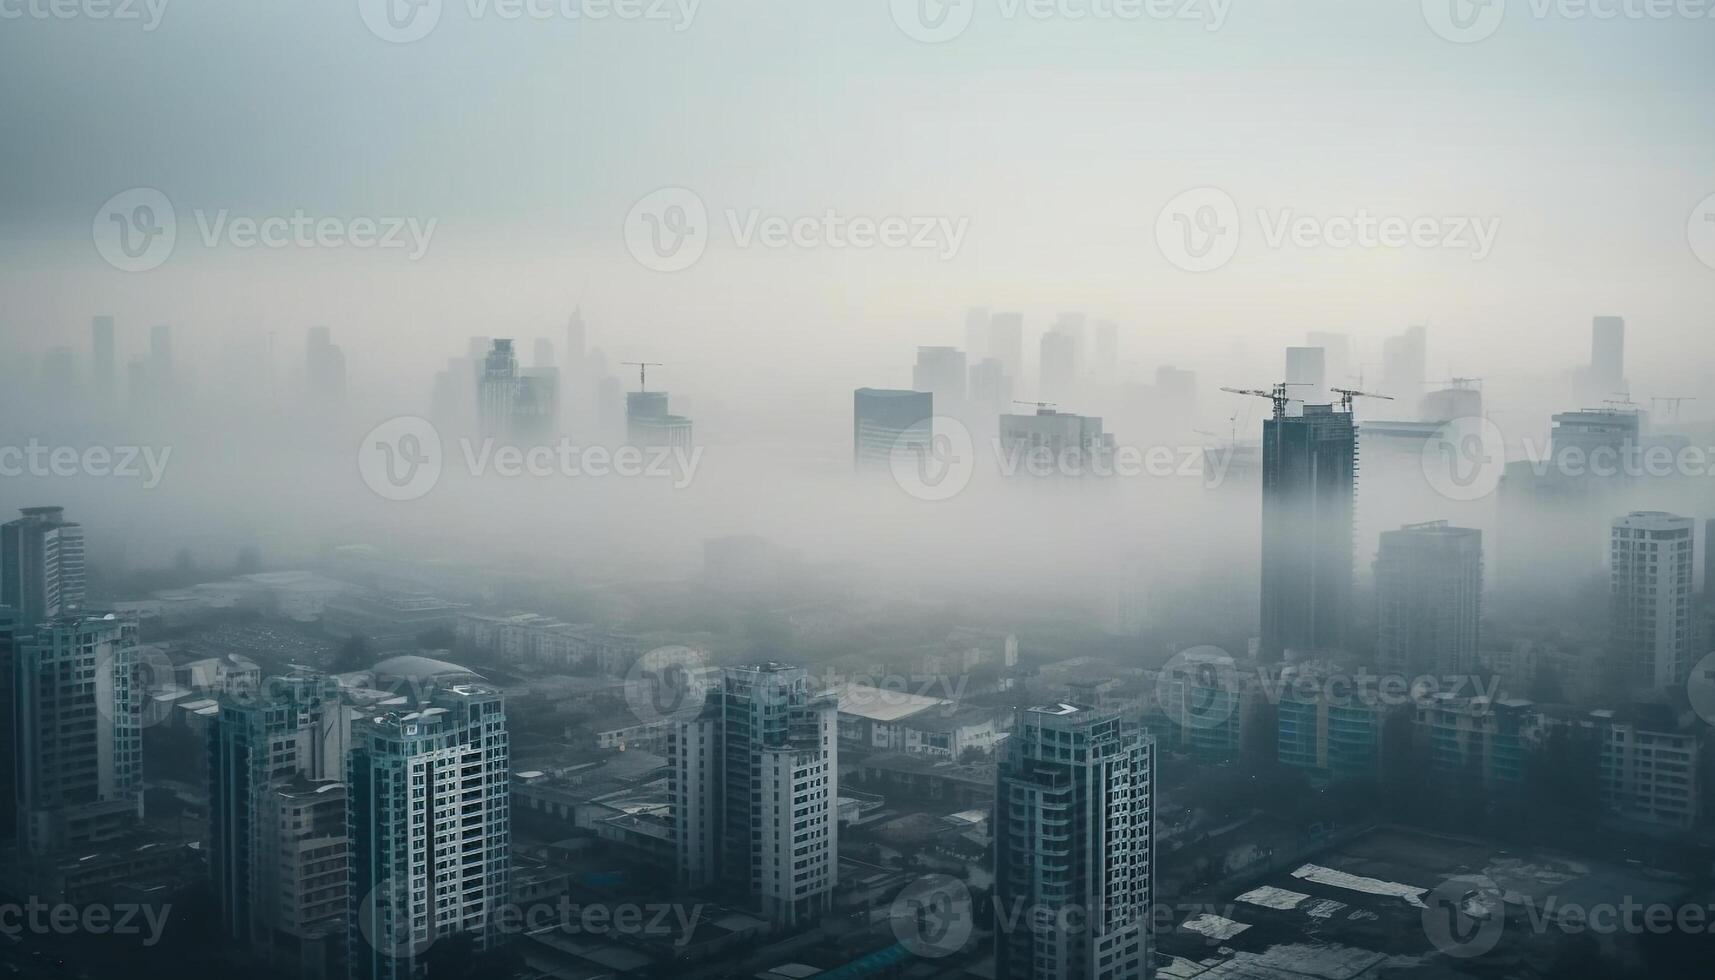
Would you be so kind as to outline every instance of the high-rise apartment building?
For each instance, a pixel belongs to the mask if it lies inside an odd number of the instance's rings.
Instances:
[[[1350,624],[1353,577],[1353,541],[1357,451],[1356,429],[1350,413],[1329,405],[1305,405],[1302,416],[1288,416],[1282,408],[1264,423],[1261,582],[1261,657],[1279,661],[1289,650],[1301,656],[1344,649]]]
[[[897,455],[927,451],[932,438],[933,396],[927,392],[903,390],[861,388],[854,391],[854,420],[853,439],[854,465],[857,470],[888,469]]]
[[[72,613],[82,605],[85,595],[84,541],[82,526],[64,520],[63,507],[24,507],[21,518],[0,526],[0,604],[13,608],[21,631],[27,631],[36,623]]]
[[[417,708],[357,720],[352,731],[353,747],[347,759],[347,833],[351,843],[346,946],[351,980],[402,980],[424,976],[423,955],[434,941],[460,934],[474,937],[477,952],[486,952],[501,939],[501,907],[508,901],[510,882],[509,743],[501,693],[483,685],[461,684],[437,689]]]
[[[207,851],[213,891],[223,928],[229,936],[265,954],[325,935],[329,927],[326,911],[335,898],[326,889],[338,889],[339,927],[344,925],[345,888],[344,795],[339,783],[349,741],[351,710],[340,703],[337,683],[323,675],[308,671],[268,679],[257,695],[224,700],[208,733],[210,821]],[[301,896],[308,906],[293,906],[284,893],[296,876],[310,872],[325,885]],[[338,816],[337,842],[315,843],[318,865],[313,871],[293,864],[304,858],[303,841],[327,837],[334,816]],[[306,923],[315,923],[313,932],[303,930]],[[337,815],[328,809],[337,800]],[[302,794],[321,793],[315,800]]]
[[[1151,963],[1150,917],[1154,857],[1152,813],[1155,759],[1154,741],[1136,728],[1122,724],[1118,714],[1067,704],[1020,709],[997,770],[994,824],[995,867],[994,898],[1000,917],[1019,926],[996,931],[996,976],[1005,980],[1135,980],[1148,977]],[[1058,914],[1067,908],[1078,910],[1076,917]]]
[[[776,663],[726,668],[699,716],[674,723],[669,743],[669,787],[678,875],[681,884],[696,888],[720,881],[749,893],[772,922],[787,926],[805,925],[831,910],[837,875],[838,702],[834,697],[813,692],[804,668]]]
[[[18,845],[25,854],[46,855],[114,840],[134,830],[143,813],[141,728],[143,696],[137,674],[136,623],[108,614],[100,617],[64,616],[38,623],[14,639],[12,703]]]
[[[1382,533],[1374,569],[1377,606],[1377,666],[1382,672],[1412,677],[1432,674],[1440,676],[1468,675],[1477,667],[1483,584],[1481,530],[1449,526],[1446,521],[1434,521]]]
[[[1639,689],[1661,690],[1684,684],[1693,663],[1692,628],[1694,549],[1694,521],[1658,511],[1638,511],[1612,521],[1609,564],[1611,588],[1609,659],[1611,678]]]

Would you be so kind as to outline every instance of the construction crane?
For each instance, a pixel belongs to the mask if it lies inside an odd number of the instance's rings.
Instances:
[[[1680,415],[1680,407],[1684,402],[1697,400],[1697,397],[1685,396],[1662,396],[1651,398],[1652,410],[1656,404],[1667,404],[1671,410],[1663,414],[1662,419],[1663,423],[1677,423]]]
[[[1057,403],[1042,401],[1034,401],[1014,400],[1013,404],[1036,407],[1040,413],[1041,410],[1055,407]]]
[[[639,367],[639,379],[640,391],[647,391],[646,384],[646,370],[648,366],[661,366],[661,362],[635,362],[628,361],[620,363],[627,365]]]
[[[1287,403],[1300,400],[1289,397],[1286,393],[1286,388],[1294,386],[1309,386],[1309,383],[1300,383],[1284,382],[1273,385],[1272,390],[1248,389],[1225,387],[1220,388],[1224,392],[1265,398],[1271,400],[1274,410],[1274,417],[1278,419],[1284,417]]]
[[[1352,414],[1353,400],[1358,397],[1375,398],[1386,400],[1395,400],[1390,396],[1353,389],[1334,387],[1329,390],[1340,395],[1340,400],[1343,411],[1347,414]]]

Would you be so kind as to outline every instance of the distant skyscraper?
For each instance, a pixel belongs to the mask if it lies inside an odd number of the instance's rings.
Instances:
[[[1592,325],[1592,343],[1590,365],[1590,375],[1593,392],[1603,398],[1618,398],[1626,389],[1624,366],[1624,350],[1625,320],[1618,316],[1595,316]]]
[[[586,356],[587,342],[585,323],[581,315],[581,309],[574,309],[568,320],[566,334],[565,367],[570,371],[576,371],[582,368]]]
[[[543,375],[520,371],[511,339],[495,339],[485,356],[478,388],[479,419],[484,434],[519,441],[537,440],[550,434],[555,424],[557,411],[557,375]]]
[[[913,373],[913,388],[918,391],[929,391],[945,413],[965,402],[967,389],[966,354],[952,347],[919,347]]]
[[[1300,417],[1279,413],[1264,422],[1261,611],[1261,656],[1277,661],[1290,650],[1302,656],[1344,649],[1350,624],[1353,564],[1356,432],[1351,415],[1328,405],[1306,405]]]
[[[110,316],[96,316],[92,323],[91,394],[101,406],[109,408],[116,404],[118,378],[115,345],[114,317]]]
[[[1012,403],[1012,379],[1006,374],[1003,363],[998,358],[988,357],[972,365],[969,370],[968,401],[980,416],[997,415],[1008,410]]]
[[[351,848],[346,935],[349,976],[354,980],[404,980],[425,974],[422,955],[432,941],[462,934],[474,937],[477,952],[487,951],[501,939],[501,909],[510,899],[509,745],[501,693],[480,685],[464,684],[437,689],[415,710],[402,710],[357,721],[347,765],[347,824]]]
[[[1319,404],[1328,402],[1328,391],[1325,352],[1321,347],[1287,347],[1286,352],[1285,373],[1286,381],[1293,386],[1289,395],[1305,404]]]
[[[1692,666],[1692,611],[1694,563],[1694,521],[1658,511],[1638,511],[1612,521],[1610,551],[1611,597],[1609,652],[1612,678],[1642,690],[1661,691],[1683,685]]]
[[[1311,331],[1307,333],[1305,346],[1324,349],[1325,380],[1332,385],[1337,386],[1363,388],[1363,383],[1351,384],[1359,380],[1353,375],[1350,338],[1346,334],[1332,331]]]
[[[690,418],[669,413],[669,394],[664,391],[640,391],[626,393],[626,418],[627,444],[640,447],[691,447],[693,439],[693,424]]]
[[[802,927],[831,910],[837,875],[838,726],[836,698],[811,692],[805,669],[782,663],[725,668],[719,687],[710,692],[706,707],[695,719],[675,722],[669,741],[669,785],[679,882],[694,889],[721,882],[750,894],[775,924]]]
[[[1382,393],[1412,404],[1421,396],[1427,368],[1427,328],[1419,325],[1410,327],[1401,335],[1383,340],[1383,362]]]
[[[30,636],[15,639],[13,699],[18,844],[23,853],[45,855],[101,845],[134,830],[142,817],[142,691],[137,677],[136,623],[109,615],[101,617],[62,616],[34,625]]]
[[[312,402],[312,407],[324,411],[338,406],[344,401],[346,386],[346,365],[343,350],[331,343],[329,329],[323,325],[310,328],[306,338],[305,376],[306,392]]]
[[[1077,381],[1076,358],[1076,339],[1071,335],[1066,333],[1050,332],[1043,335],[1040,342],[1039,368],[1040,372],[1039,395],[1042,400],[1057,403],[1070,400],[1074,397]]]
[[[966,353],[973,364],[979,361],[988,354],[990,314],[987,307],[972,307],[967,309],[964,320]]]
[[[933,396],[927,392],[900,390],[861,388],[854,391],[854,466],[860,471],[878,468],[885,470],[891,466],[896,454],[928,450],[932,439]]]
[[[7,720],[0,724],[0,845],[14,838],[17,817],[16,774],[16,737],[13,720],[16,716],[14,677],[16,655],[17,621],[14,610],[5,605],[0,605],[0,707],[5,713]]]
[[[1141,980],[1149,976],[1152,959],[1150,925],[1153,884],[1154,843],[1152,818],[1155,754],[1154,741],[1121,721],[1119,715],[1066,704],[1020,709],[997,769],[994,817],[994,901],[1002,920],[1020,922],[1019,928],[997,930],[995,974],[1001,980]],[[1076,917],[1059,915],[1065,908],[1078,910]]]
[[[985,349],[986,355],[1000,360],[1008,377],[1016,380],[1023,379],[1023,315],[1016,312],[994,313],[990,321],[989,341]]]
[[[0,604],[13,608],[23,631],[42,621],[68,614],[82,605],[85,595],[84,543],[82,526],[63,520],[63,507],[24,507],[21,518],[0,526]]]
[[[999,422],[999,449],[1004,459],[1016,464],[1015,474],[1022,477],[1047,473],[1069,476],[1096,476],[1110,474],[1115,445],[1114,435],[1103,432],[1103,420],[1098,417],[1088,417],[1041,407],[1033,414],[1001,414]]]
[[[207,851],[214,896],[225,933],[264,955],[301,954],[304,944],[344,928],[349,850],[344,817],[343,762],[349,743],[351,711],[337,700],[338,685],[325,675],[305,672],[269,680],[258,696],[224,701],[209,731],[209,833]]]
[[[1380,671],[1412,677],[1424,675],[1450,676],[1470,674],[1477,666],[1482,599],[1482,551],[1480,530],[1450,526],[1443,520],[1381,533],[1375,568],[1377,607],[1377,663]]]
[[[1062,312],[1057,317],[1051,332],[1072,338],[1072,367],[1074,379],[1081,378],[1087,368],[1088,354],[1089,349],[1087,333],[1088,319],[1084,312]]]

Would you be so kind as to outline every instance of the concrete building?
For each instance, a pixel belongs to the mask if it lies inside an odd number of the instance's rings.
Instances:
[[[1638,511],[1612,521],[1609,564],[1611,588],[1609,655],[1610,676],[1637,689],[1658,691],[1683,685],[1696,658],[1692,654],[1693,627],[1694,521],[1658,511]]]
[[[1416,707],[1415,723],[1419,742],[1425,746],[1431,767],[1438,771],[1459,776],[1474,773],[1488,786],[1522,786],[1531,755],[1538,745],[1544,721],[1533,702],[1522,699],[1491,700],[1483,697],[1463,697],[1448,691],[1433,695],[1428,705]]]
[[[1478,663],[1483,588],[1481,531],[1450,526],[1444,521],[1434,521],[1382,533],[1375,568],[1377,607],[1377,664],[1381,672],[1412,677],[1433,674],[1444,677],[1470,674]]]
[[[510,889],[509,744],[502,696],[491,688],[472,684],[441,688],[415,708],[361,719],[354,725],[353,747],[347,759],[347,833],[351,842],[346,935],[349,976],[354,980],[401,980],[423,976],[422,953],[438,938],[470,934],[478,952],[488,951],[501,939],[500,915]]]
[[[0,525],[0,603],[13,609],[22,628],[28,629],[43,621],[74,613],[83,604],[85,593],[84,544],[82,526],[65,520],[63,507],[45,506],[24,508],[19,519]]]
[[[342,639],[359,638],[366,640],[377,653],[418,649],[418,637],[427,632],[453,628],[460,607],[429,594],[384,593],[352,593],[329,600],[324,609],[322,624],[328,634]]]
[[[341,703],[336,679],[307,671],[270,679],[253,694],[224,697],[209,730],[209,832],[207,848],[212,890],[225,934],[265,957],[308,955],[311,962],[324,962],[328,952],[309,949],[343,927],[346,887],[343,768],[354,710]],[[329,919],[336,898],[328,892],[337,876],[338,918]],[[294,891],[307,875],[317,887]],[[321,840],[337,836],[338,844]]]
[[[1353,542],[1357,452],[1357,433],[1350,413],[1329,405],[1306,405],[1301,416],[1286,415],[1283,404],[1264,424],[1261,583],[1261,658],[1276,662],[1290,654],[1309,656],[1344,649],[1350,627],[1353,580]]]
[[[727,668],[699,716],[676,723],[669,745],[670,795],[679,882],[690,887],[703,887],[719,881],[750,894],[770,921],[789,928],[808,924],[829,911],[837,879],[838,709],[835,697],[813,694],[804,668],[771,663]]]
[[[1123,726],[1118,715],[1063,703],[1020,710],[997,771],[994,828],[994,902],[1003,915],[1019,915],[1020,928],[997,931],[995,975],[1002,980],[1047,980],[1148,977],[1151,964],[1150,916],[1154,857],[1152,813],[1155,763],[1154,742],[1135,728]],[[1068,906],[1081,912],[1077,917],[1061,917],[1055,913]]]
[[[1386,715],[1382,705],[1355,692],[1347,698],[1327,697],[1329,677],[1337,675],[1351,676],[1351,672],[1333,665],[1314,662],[1287,666],[1280,680],[1282,695],[1276,706],[1277,756],[1280,763],[1307,771],[1317,778],[1336,782],[1374,780],[1380,775],[1382,734]]]
[[[854,391],[853,466],[859,472],[888,470],[897,455],[928,451],[932,440],[933,396],[927,392],[885,389],[860,388]]]
[[[1111,474],[1115,444],[1113,434],[1103,432],[1103,420],[1098,417],[1087,417],[1043,407],[1030,415],[1004,414],[1000,416],[999,447],[1003,459],[1016,464],[1015,475],[1097,476]]]
[[[144,698],[137,675],[136,624],[109,614],[101,617],[64,616],[37,624],[31,634],[15,638],[13,684],[14,744],[18,846],[24,854],[47,855],[115,840],[134,830],[143,815],[141,722]]]
[[[626,393],[626,422],[627,444],[638,447],[667,447],[690,448],[693,442],[693,423],[688,417],[672,414],[669,410],[669,394],[664,391],[640,391]]]
[[[1688,727],[1614,716],[1614,712],[1593,712],[1601,717],[1599,768],[1602,802],[1610,817],[1632,825],[1683,831],[1697,826],[1702,813],[1700,790],[1703,732],[1697,722]]]

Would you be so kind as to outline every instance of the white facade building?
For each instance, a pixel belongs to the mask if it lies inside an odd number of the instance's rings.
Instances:
[[[1692,664],[1692,629],[1694,521],[1662,512],[1634,512],[1612,522],[1609,565],[1611,578],[1610,661],[1614,674],[1634,686],[1659,690],[1684,685]]]

